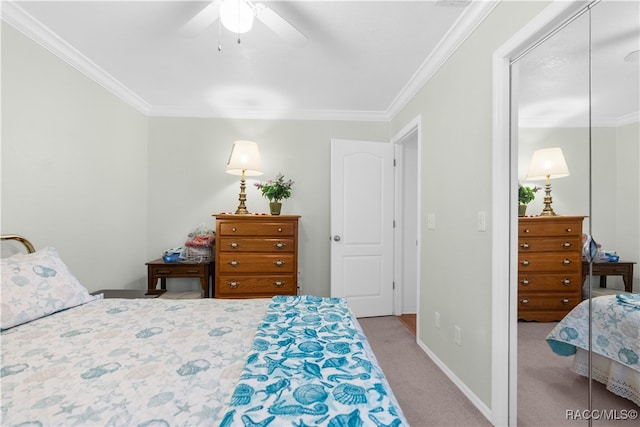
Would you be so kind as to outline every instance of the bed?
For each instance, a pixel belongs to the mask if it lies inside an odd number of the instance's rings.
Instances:
[[[104,299],[90,294],[68,270],[53,247],[2,259],[2,320],[0,368],[2,395],[0,424],[4,425],[117,426],[219,425],[224,426],[337,426],[380,425],[399,426],[408,424],[360,327],[344,299],[298,296],[235,300]]]
[[[618,294],[592,298],[592,377],[606,386],[608,390],[635,403],[640,407],[640,294]],[[589,355],[588,351],[589,333],[589,300],[584,300],[562,319],[546,338],[554,353],[564,356],[574,356],[572,371],[583,376],[589,376]]]

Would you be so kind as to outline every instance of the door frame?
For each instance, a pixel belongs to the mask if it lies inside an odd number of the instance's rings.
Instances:
[[[402,299],[397,295],[401,295],[405,284],[402,277],[402,261],[398,255],[402,253],[402,248],[405,242],[401,230],[404,225],[398,219],[404,217],[404,202],[400,178],[404,176],[405,166],[403,160],[404,143],[411,137],[416,136],[418,154],[416,159],[417,175],[417,186],[416,197],[418,201],[416,214],[417,224],[417,233],[416,238],[418,241],[416,249],[417,254],[416,270],[417,286],[416,293],[417,298],[416,307],[416,336],[419,336],[419,327],[420,277],[421,272],[420,265],[421,248],[420,243],[421,230],[420,226],[421,208],[420,204],[421,184],[421,163],[419,160],[421,157],[421,115],[418,115],[408,123],[390,139],[394,147],[394,155],[396,160],[394,194],[394,215],[397,225],[399,221],[399,226],[394,227],[394,282],[396,286],[394,290],[394,314],[397,315],[403,314],[403,306]]]
[[[509,224],[509,227],[492,227],[492,309],[491,420],[495,426],[517,426],[517,214],[515,201],[517,192],[517,123],[513,123],[512,108],[517,108],[517,100],[511,100],[511,60],[532,46],[546,34],[590,2],[581,0],[556,0],[494,52],[492,60],[493,72],[493,130],[492,159],[493,163],[492,184],[492,224]]]

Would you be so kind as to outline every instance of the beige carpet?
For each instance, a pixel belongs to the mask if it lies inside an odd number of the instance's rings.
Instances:
[[[358,319],[406,417],[412,427],[440,426],[491,426],[489,422],[431,360],[415,342],[415,338],[403,324],[394,316]]]
[[[545,340],[546,335],[556,326],[557,322],[541,323],[520,321],[518,327],[518,427],[561,426],[586,426],[588,421],[567,419],[567,410],[588,410],[588,379],[569,371],[573,358],[556,355],[552,352]],[[601,384],[594,381],[592,385],[592,395],[593,409],[605,411],[622,416],[623,411],[640,411],[639,407],[629,400],[617,396],[610,392]],[[601,420],[593,420],[593,426],[640,426],[638,419],[633,420],[629,419],[625,420],[618,419],[613,421]]]
[[[415,336],[394,316],[358,319],[409,423],[415,427],[442,426],[453,426],[470,427],[492,425],[486,419],[431,360],[415,342]],[[583,410],[588,408],[587,398],[588,380],[570,371],[571,358],[554,355],[544,339],[556,323],[519,322],[518,365],[518,427],[588,426],[587,420],[567,420],[566,410]],[[593,382],[593,408],[621,415],[623,411],[640,410],[633,402],[610,393],[601,384]],[[593,426],[639,426],[640,422],[636,420],[593,421]]]

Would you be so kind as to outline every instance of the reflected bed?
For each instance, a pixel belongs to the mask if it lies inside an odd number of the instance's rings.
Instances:
[[[610,295],[592,298],[592,312],[593,318],[592,327],[593,379],[605,384],[608,390],[615,394],[628,399],[640,407],[640,294],[622,294],[620,295]],[[575,355],[572,367],[573,372],[585,376],[589,374],[588,354],[589,332],[589,300],[585,300],[573,309],[547,336],[547,341],[556,354],[567,356]]]

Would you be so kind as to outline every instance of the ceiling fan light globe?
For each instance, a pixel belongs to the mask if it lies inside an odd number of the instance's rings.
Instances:
[[[230,31],[239,34],[248,32],[252,27],[254,16],[254,12],[250,5],[243,0],[223,0],[220,5],[220,18],[222,25]]]

